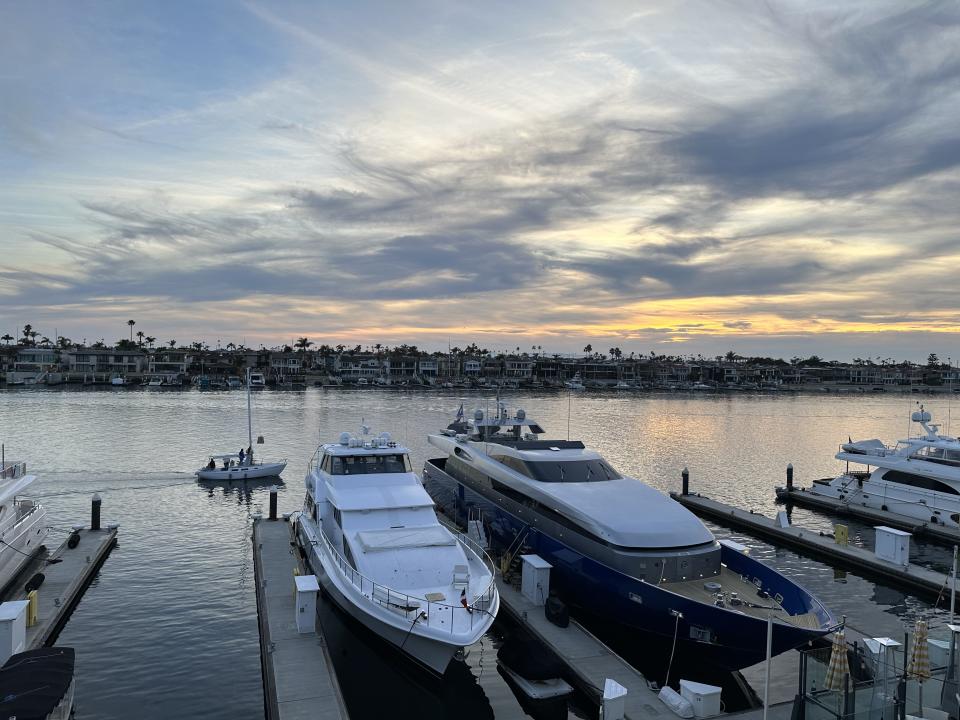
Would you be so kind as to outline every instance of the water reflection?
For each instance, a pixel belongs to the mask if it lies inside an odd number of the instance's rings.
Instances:
[[[121,522],[120,543],[60,638],[76,648],[80,716],[104,718],[202,716],[215,719],[263,717],[256,612],[251,570],[250,513],[267,506],[267,491],[276,481],[199,485],[192,475],[213,448],[246,446],[245,400],[241,392],[125,392],[62,390],[0,390],[0,433],[8,454],[24,458],[40,478],[35,487],[58,528],[88,519],[90,495],[97,489],[104,497],[104,520]],[[832,456],[847,437],[894,440],[906,434],[915,396],[721,396],[611,395],[542,392],[503,397],[510,406],[521,405],[555,437],[578,437],[605,454],[618,469],[666,491],[679,488],[681,468],[690,467],[692,489],[770,515],[777,509],[772,487],[782,484],[786,463],[794,463],[798,485],[836,474],[843,468]],[[303,392],[262,392],[252,397],[256,430],[267,438],[262,453],[290,460],[279,494],[280,512],[296,510],[302,501],[302,478],[319,438],[334,441],[341,430],[357,430],[362,418],[377,431],[387,430],[410,447],[416,467],[433,455],[425,436],[449,423],[462,401],[466,410],[493,405],[494,398],[460,392],[362,391],[311,388]],[[897,637],[920,616],[928,618],[933,634],[946,623],[948,599],[934,605],[850,572],[841,577],[826,565],[714,525],[717,534],[747,544],[753,554],[811,589],[854,627],[869,634]],[[496,637],[459,665],[458,692],[477,699],[479,713],[486,717],[503,702],[519,707],[496,670]],[[871,527],[793,507],[792,522],[812,529],[831,530],[831,522],[846,522],[855,541],[872,548]],[[357,673],[373,685],[423,685],[421,680],[406,678],[401,663],[381,659],[376,672]],[[437,717],[455,707],[459,717],[466,705],[427,687],[414,707]],[[914,559],[944,572],[951,564],[950,550],[914,540]],[[937,416],[948,417],[942,398],[926,402]],[[347,654],[337,662],[359,662],[347,639]],[[633,648],[642,655],[642,639]]]

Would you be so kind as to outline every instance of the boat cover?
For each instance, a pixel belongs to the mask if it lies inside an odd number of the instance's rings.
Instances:
[[[882,441],[877,439],[866,440],[843,444],[842,449],[847,452],[857,454],[866,454],[875,455],[880,454],[880,451],[885,451],[886,447]]]
[[[69,691],[74,671],[74,649],[67,647],[51,647],[28,651],[11,656],[0,670],[0,717],[21,720],[42,720],[54,711]]]
[[[328,493],[333,504],[341,511],[376,510],[395,508],[433,507],[433,501],[420,484],[408,484],[406,485],[345,487],[328,487]]]
[[[456,544],[456,540],[452,537],[450,533],[440,526],[426,526],[420,527],[359,531],[357,537],[364,552],[372,551],[437,546],[451,546]]]

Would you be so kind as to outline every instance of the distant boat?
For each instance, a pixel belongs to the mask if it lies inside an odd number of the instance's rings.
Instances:
[[[564,383],[564,385],[567,389],[574,390],[583,390],[585,387],[581,379],[581,376],[579,372],[576,372],[572,378]]]
[[[264,389],[266,386],[265,376],[260,372],[250,372],[248,369],[247,378],[247,387],[252,390],[257,390]]]
[[[274,462],[256,462],[252,457],[253,441],[252,430],[251,391],[254,387],[251,381],[251,373],[248,368],[247,375],[248,451],[241,457],[240,452],[210,456],[210,460],[207,465],[195,472],[199,480],[246,480],[279,476],[286,467],[286,461],[282,460]],[[256,442],[262,445],[262,435]]]
[[[111,377],[110,382],[112,386],[124,386],[128,384],[126,379],[122,375],[116,374]]]

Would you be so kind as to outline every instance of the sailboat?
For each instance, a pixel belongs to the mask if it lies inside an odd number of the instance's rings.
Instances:
[[[251,408],[251,373],[248,367],[247,372],[247,384],[248,446],[246,453],[242,450],[237,453],[210,456],[209,464],[195,472],[198,480],[244,480],[279,476],[286,467],[286,459],[273,462],[255,461],[253,457],[252,417]],[[263,436],[259,436],[256,444],[263,444]]]

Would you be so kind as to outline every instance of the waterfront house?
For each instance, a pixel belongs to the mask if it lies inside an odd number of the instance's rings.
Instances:
[[[146,354],[141,350],[125,350],[110,348],[96,348],[78,347],[62,352],[62,359],[68,371],[74,373],[119,373],[123,374],[132,373],[141,373],[146,363]]]
[[[186,352],[181,350],[157,350],[151,356],[148,365],[148,373],[159,375],[186,375],[193,360],[191,356]]]

